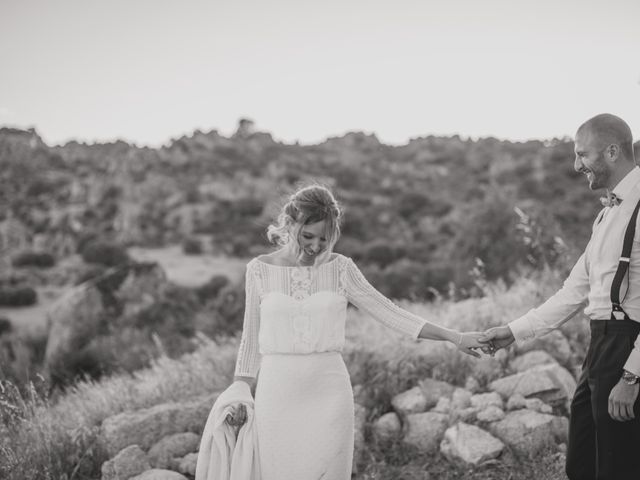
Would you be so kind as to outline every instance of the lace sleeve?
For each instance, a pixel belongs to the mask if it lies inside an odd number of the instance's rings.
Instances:
[[[252,261],[247,264],[245,280],[245,289],[246,295],[243,327],[235,370],[235,376],[256,377],[260,364],[260,357],[258,341],[259,325],[259,277],[256,263]]]
[[[350,258],[345,258],[345,265],[343,278],[347,299],[359,309],[364,311],[386,326],[406,335],[417,338],[424,325],[426,320],[399,307],[373,287]]]

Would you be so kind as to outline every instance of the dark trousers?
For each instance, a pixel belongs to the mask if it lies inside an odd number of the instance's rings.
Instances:
[[[640,330],[640,323],[629,320],[591,320],[591,340],[583,368],[571,406],[566,472],[570,480],[640,480],[640,402],[636,401],[634,406],[635,420],[621,422],[613,420],[608,413],[608,401],[610,393],[621,377],[624,365],[633,347],[634,342]]]

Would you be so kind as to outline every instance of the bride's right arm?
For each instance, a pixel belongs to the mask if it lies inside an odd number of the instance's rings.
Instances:
[[[259,291],[257,270],[258,266],[253,260],[247,265],[245,281],[245,291],[246,295],[243,327],[238,354],[235,367],[234,380],[243,381],[252,386],[260,366],[261,357],[259,351],[258,339],[259,327]]]

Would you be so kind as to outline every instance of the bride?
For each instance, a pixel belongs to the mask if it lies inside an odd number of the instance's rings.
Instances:
[[[269,226],[267,233],[270,240],[280,245],[280,250],[253,259],[247,264],[245,315],[234,380],[251,384],[257,376],[254,416],[262,478],[266,480],[346,480],[351,478],[354,437],[354,404],[350,378],[340,353],[344,345],[347,304],[351,303],[388,327],[413,338],[450,341],[465,353],[476,356],[474,349],[484,346],[478,342],[479,333],[461,333],[436,325],[397,306],[371,286],[351,259],[332,251],[340,232],[341,209],[330,190],[323,186],[312,185],[300,189],[291,196],[274,224]],[[230,425],[242,424],[247,417],[243,404],[236,404],[227,420]]]

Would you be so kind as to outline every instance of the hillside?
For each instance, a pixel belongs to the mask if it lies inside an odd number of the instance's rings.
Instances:
[[[142,148],[122,142],[89,145],[71,142],[61,146],[47,146],[34,130],[0,129],[0,250],[6,255],[26,248],[45,249],[60,258],[74,252],[87,238],[105,238],[131,246],[170,246],[195,238],[209,252],[246,258],[269,248],[263,233],[284,195],[301,182],[319,181],[333,187],[346,212],[343,237],[337,249],[361,262],[374,283],[393,297],[432,298],[435,291],[466,296],[475,286],[470,271],[480,265],[486,278],[510,280],[520,267],[570,262],[586,242],[594,215],[600,208],[598,196],[572,168],[573,143],[566,139],[520,143],[487,138],[474,140],[457,137],[419,137],[402,146],[383,145],[374,135],[353,132],[312,146],[275,142],[269,133],[251,131],[251,122],[243,120],[236,133],[228,139],[215,131],[198,132],[171,141],[168,146],[156,149]],[[401,290],[389,286],[397,279],[403,280]]]

